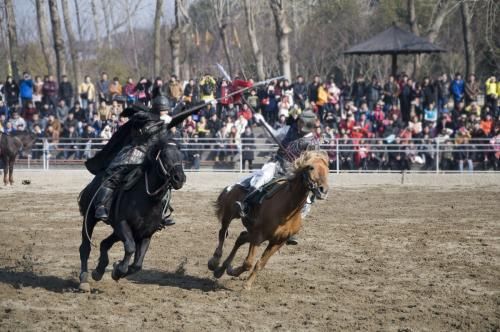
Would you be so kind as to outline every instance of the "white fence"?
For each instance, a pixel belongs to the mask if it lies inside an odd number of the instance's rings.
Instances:
[[[499,170],[500,140],[490,139],[472,139],[466,144],[457,144],[451,139],[421,139],[401,140],[397,139],[390,143],[380,139],[346,139],[336,138],[322,144],[320,148],[329,154],[331,172],[400,172],[404,170],[415,172],[433,172],[437,173],[459,171],[461,163],[466,170],[471,164],[475,172]],[[180,139],[179,143],[185,155],[185,165],[187,169],[202,170],[211,169],[242,172],[244,170],[243,159],[248,152],[253,152],[255,169],[269,159],[278,149],[277,145],[264,138],[257,138],[252,141],[209,138],[198,139]],[[61,138],[57,143],[44,139],[37,140],[28,158],[21,158],[17,161],[22,167],[48,170],[54,168],[82,168],[85,160],[95,154],[106,142],[102,139],[69,139]]]

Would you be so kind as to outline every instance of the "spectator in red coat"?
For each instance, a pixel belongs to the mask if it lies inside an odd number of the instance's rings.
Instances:
[[[238,113],[238,117],[241,115],[247,120],[249,125],[251,125],[253,116],[252,112],[248,106],[247,104],[243,104],[240,111]]]

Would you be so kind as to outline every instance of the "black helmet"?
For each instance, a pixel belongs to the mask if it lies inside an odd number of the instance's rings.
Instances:
[[[311,132],[314,130],[316,123],[316,119],[317,119],[316,115],[312,110],[306,109],[300,116],[298,120],[302,122],[302,126],[301,131],[306,134]]]
[[[152,110],[154,113],[158,113],[162,111],[169,111],[170,109],[170,104],[168,98],[162,95],[158,95],[160,96],[155,97],[152,102]]]

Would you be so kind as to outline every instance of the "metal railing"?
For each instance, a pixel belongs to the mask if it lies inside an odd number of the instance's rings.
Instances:
[[[500,139],[491,138],[485,139],[470,139],[467,144],[455,144],[455,140],[442,138],[428,139],[395,139],[391,144],[379,138],[373,139],[334,138],[320,145],[320,149],[328,153],[331,172],[400,172],[404,169],[414,172],[433,172],[437,173],[455,171],[459,169],[460,160],[468,165],[468,161],[480,166],[480,170],[499,170],[500,146]],[[254,152],[254,168],[266,162],[277,151],[278,146],[265,138],[256,138],[250,141],[244,139],[196,138],[178,139],[181,149],[184,153],[186,166],[198,165],[195,170],[211,169],[244,172],[244,153]],[[85,160],[91,157],[104,146],[107,140],[99,138],[86,139],[80,138],[71,139],[61,138],[56,143],[47,138],[37,140],[27,158],[20,158],[17,162],[28,169],[39,168],[46,170],[53,168],[82,168]],[[444,162],[449,165],[443,170]],[[198,158],[197,164],[193,158]]]

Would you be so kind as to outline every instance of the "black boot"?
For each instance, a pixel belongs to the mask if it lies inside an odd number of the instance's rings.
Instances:
[[[94,206],[96,206],[95,214],[95,218],[107,222],[108,220],[110,207],[113,193],[113,189],[106,187],[101,187],[96,197],[96,202],[95,200]]]
[[[260,192],[260,190],[253,187],[252,186],[249,190],[249,194],[247,194],[243,200],[244,201],[236,201],[235,203],[239,209],[239,213],[241,218],[245,218],[247,217],[254,202],[254,201]]]

